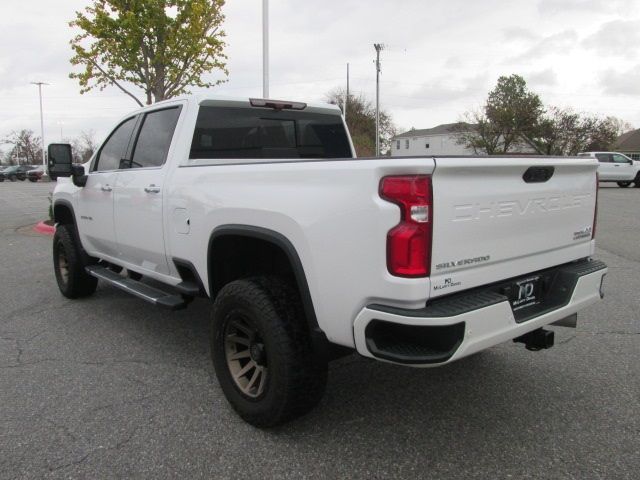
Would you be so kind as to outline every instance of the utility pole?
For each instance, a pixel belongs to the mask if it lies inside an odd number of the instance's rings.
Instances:
[[[380,110],[379,106],[380,86],[380,79],[379,79],[381,71],[380,60],[380,53],[384,48],[384,44],[373,44],[376,51],[376,62],[375,60],[376,68],[376,140],[376,157],[380,157]]]
[[[349,63],[347,63],[347,68],[346,89],[346,93],[344,101],[344,118],[346,122],[347,114],[347,109],[349,98]]]
[[[263,98],[269,98],[269,43],[268,8],[268,0],[263,0],[262,4],[263,14]]]
[[[43,117],[42,94],[42,86],[50,84],[43,82],[32,82],[30,83],[38,86],[39,95],[40,113],[41,139],[42,157],[42,165],[46,168],[45,146],[44,137],[44,126]]]

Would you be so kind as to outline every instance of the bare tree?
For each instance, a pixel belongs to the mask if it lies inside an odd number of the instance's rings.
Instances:
[[[95,137],[95,133],[92,129],[87,131],[82,131],[78,137],[73,138],[70,142],[72,146],[73,155],[75,163],[84,163],[88,161],[98,147]]]
[[[562,109],[555,107],[551,107],[540,124],[539,131],[534,141],[541,153],[549,155],[575,155],[581,151],[610,150],[618,136],[632,128],[629,124],[615,117],[603,117],[575,112],[571,109]]]
[[[40,137],[35,135],[32,130],[24,129],[19,131],[13,131],[2,140],[1,143],[11,145],[11,148],[6,155],[9,159],[9,164],[40,164],[42,160],[42,153]]]
[[[362,94],[356,95],[350,95],[347,104],[347,125],[358,156],[375,156],[375,138],[376,134],[375,121],[376,116],[374,104]],[[389,151],[391,144],[391,139],[396,135],[396,128],[390,115],[385,111],[380,111],[380,138],[381,152],[385,153]],[[344,102],[346,94],[344,89],[337,88],[327,93],[326,98],[329,103],[337,105],[344,111]]]

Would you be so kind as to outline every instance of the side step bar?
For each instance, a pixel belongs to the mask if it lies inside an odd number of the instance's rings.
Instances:
[[[136,280],[124,277],[103,266],[97,265],[91,265],[84,268],[89,274],[146,301],[158,306],[174,310],[186,308],[187,303],[183,297],[179,294],[168,293]]]

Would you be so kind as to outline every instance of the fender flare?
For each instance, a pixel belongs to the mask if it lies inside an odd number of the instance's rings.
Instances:
[[[67,208],[68,208],[73,218],[74,227],[75,227],[77,231],[77,221],[74,208],[72,204],[69,200],[63,199],[59,199],[61,200],[56,200],[53,204],[53,209],[54,221],[55,223],[59,223],[55,216],[55,210],[57,206],[63,206]]]
[[[280,233],[266,228],[249,225],[233,224],[217,226],[211,234],[208,245],[207,260],[207,279],[211,298],[214,298],[213,291],[213,271],[209,266],[211,265],[214,241],[218,238],[229,235],[242,236],[253,238],[269,242],[280,248],[286,255],[292,267],[297,287],[299,291],[313,346],[315,352],[326,356],[328,341],[326,336],[319,326],[303,265],[296,249],[289,239]]]

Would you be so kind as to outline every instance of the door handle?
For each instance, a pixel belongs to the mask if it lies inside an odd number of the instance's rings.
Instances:
[[[110,185],[106,184],[101,187],[101,190],[104,192],[110,192],[112,191],[112,187]]]
[[[161,191],[160,187],[155,185],[156,184],[152,184],[147,187],[143,188],[146,193],[158,193]]]

